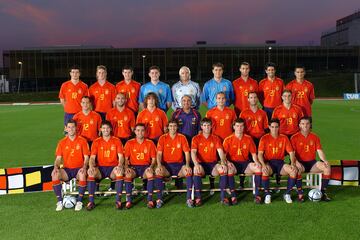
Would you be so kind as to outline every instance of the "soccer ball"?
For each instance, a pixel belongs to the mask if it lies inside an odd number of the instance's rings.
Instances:
[[[308,196],[309,200],[313,201],[314,202],[319,202],[321,200],[322,196],[322,192],[320,190],[316,189],[311,189],[313,190],[309,191]]]
[[[75,206],[77,201],[75,197],[73,196],[65,196],[63,200],[63,206],[68,209],[76,207]]]

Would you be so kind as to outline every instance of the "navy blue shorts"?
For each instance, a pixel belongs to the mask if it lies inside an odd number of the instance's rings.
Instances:
[[[164,167],[167,169],[170,174],[170,176],[178,176],[181,169],[183,165],[183,163],[163,163]]]
[[[274,108],[269,108],[265,107],[262,109],[266,112],[269,122],[271,120],[273,111],[274,111]]]
[[[74,179],[72,178],[76,178],[77,174],[80,169],[81,168],[63,168],[63,171],[64,169],[67,175],[69,180]]]
[[[316,160],[306,161],[300,161],[299,159],[299,161],[304,167],[306,173],[310,172],[311,168],[315,165],[317,161]]]
[[[200,164],[203,168],[206,176],[207,175],[211,175],[213,169],[217,163],[217,162],[206,163],[202,162]]]
[[[151,165],[132,165],[131,168],[135,171],[136,175],[136,177],[143,177],[145,170]]]
[[[64,126],[66,126],[69,120],[71,120],[75,114],[70,113],[66,113],[65,111],[64,118]]]
[[[237,174],[244,174],[247,167],[250,162],[251,161],[236,162],[232,161],[232,162],[234,165],[237,171]]]
[[[282,160],[271,160],[267,162],[269,163],[269,164],[272,169],[273,173],[276,174],[280,175],[281,170],[284,164],[284,161]]]
[[[98,168],[100,172],[101,176],[102,179],[106,178],[110,178],[111,172],[113,171],[114,167],[115,166],[99,166]]]

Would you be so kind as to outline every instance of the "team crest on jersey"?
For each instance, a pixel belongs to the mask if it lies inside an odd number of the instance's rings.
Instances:
[[[200,143],[199,145],[202,146],[204,144]]]
[[[302,146],[303,144],[303,142],[300,142],[299,145]]]
[[[81,94],[82,92],[81,88],[80,90],[79,88],[78,93]]]
[[[106,89],[105,92],[106,96],[107,95],[109,94],[109,90]]]
[[[311,140],[309,144],[312,145],[315,143]]]
[[[115,151],[116,147],[115,145],[111,145],[111,146],[110,150],[113,151]]]
[[[67,145],[65,148],[66,150],[70,148],[68,147]]]
[[[148,121],[148,118],[145,118],[144,121]]]
[[[179,144],[177,144],[177,148],[180,148],[182,146]]]
[[[233,148],[237,148],[237,145],[233,145]]]
[[[279,143],[279,148],[282,148],[282,143]]]
[[[69,89],[68,88],[68,92],[71,92],[73,90]]]
[[[253,86],[250,86],[249,89],[251,92],[253,90]]]
[[[166,143],[166,147],[169,147],[171,145],[167,144]]]
[[[100,150],[103,150],[103,147],[100,147]]]
[[[159,117],[157,117],[156,116],[155,121],[159,121]]]
[[[308,88],[305,88],[304,91],[307,92],[308,92]]]
[[[293,118],[296,118],[297,116],[297,114],[295,112],[293,115]]]
[[[243,144],[243,149],[246,149],[247,148],[246,144]]]
[[[80,145],[78,143],[76,146],[76,150],[79,150],[80,149]]]
[[[216,119],[218,119],[218,116],[213,117]]]
[[[284,114],[283,113],[282,118],[285,118],[287,116]]]
[[[162,92],[163,94],[163,89],[161,87],[159,90],[160,95]]]
[[[124,116],[124,121],[127,121],[128,120],[127,116]]]
[[[262,118],[260,117],[258,117],[257,121],[260,122],[261,122]]]
[[[225,117],[227,119],[229,119],[229,115],[227,113]]]
[[[212,144],[211,142],[210,147],[213,148],[214,146],[213,142]]]
[[[189,93],[192,95],[195,94],[195,90],[193,89],[191,89]]]
[[[134,93],[135,91],[134,87],[133,89],[132,87],[131,92]]]
[[[94,122],[92,118],[90,121],[90,124],[94,124]]]
[[[133,148],[133,152],[136,152],[138,150],[134,149]]]
[[[147,153],[148,152],[147,148],[144,148],[144,153]]]
[[[268,91],[269,89],[269,87],[266,87],[265,90]]]
[[[95,94],[98,94],[98,91],[96,89]]]
[[[239,86],[239,88],[241,91],[243,87],[241,86]]]
[[[115,116],[112,118],[115,120],[117,120],[117,117]]]
[[[279,87],[277,85],[275,89],[277,90],[275,91],[279,91]]]
[[[223,88],[223,91],[226,91],[227,89],[225,85]]]

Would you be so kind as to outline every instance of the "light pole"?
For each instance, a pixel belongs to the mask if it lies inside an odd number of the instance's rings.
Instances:
[[[22,68],[23,64],[20,60],[18,63],[20,66],[19,78],[18,85],[18,89],[17,93],[19,93],[20,89],[21,80],[22,76]]]
[[[271,62],[271,52],[272,48],[270,45],[268,48],[268,62]]]
[[[142,55],[142,61],[143,75],[143,84],[145,84],[145,61],[146,55]]]

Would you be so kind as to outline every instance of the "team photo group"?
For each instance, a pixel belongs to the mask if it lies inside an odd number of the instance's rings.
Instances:
[[[64,209],[62,187],[62,183],[76,178],[78,191],[75,207],[75,211],[82,211],[84,193],[88,190],[88,201],[84,208],[91,210],[95,208],[95,197],[101,180],[107,178],[111,179],[111,187],[115,193],[115,209],[130,209],[133,205],[134,178],[142,178],[148,208],[161,208],[164,204],[165,181],[174,180],[176,189],[186,191],[186,205],[191,208],[202,205],[202,179],[208,176],[210,180],[210,188],[215,189],[214,178],[218,179],[220,191],[220,203],[227,206],[238,204],[236,181],[235,177],[239,176],[241,188],[244,184],[244,176],[253,176],[253,194],[255,204],[271,204],[270,176],[287,176],[287,186],[282,198],[287,203],[292,203],[291,191],[295,189],[298,203],[305,200],[302,185],[302,173],[321,173],[322,201],[331,201],[326,190],[332,171],[321,146],[320,139],[312,130],[312,104],[315,97],[313,84],[305,79],[305,66],[294,66],[294,79],[285,85],[282,79],[276,77],[276,64],[268,63],[265,68],[266,77],[258,82],[250,77],[250,64],[244,61],[239,67],[240,77],[232,81],[223,78],[224,65],[218,62],[212,65],[213,78],[207,81],[201,89],[198,83],[191,80],[191,70],[185,66],[179,68],[179,81],[172,86],[160,81],[160,67],[154,66],[150,67],[148,73],[150,81],[142,85],[133,79],[133,69],[129,65],[122,68],[123,80],[114,85],[107,81],[107,68],[101,65],[96,68],[96,82],[89,87],[80,80],[81,71],[76,65],[70,68],[70,79],[62,84],[59,94],[60,101],[64,108],[64,129],[65,137],[59,141],[55,153],[56,157],[52,174],[53,189],[57,199],[56,212]],[[205,114],[200,114],[199,107],[206,108]],[[172,107],[172,116],[167,118],[167,112]],[[290,161],[284,161],[288,155]],[[315,160],[317,155],[320,161]]]

